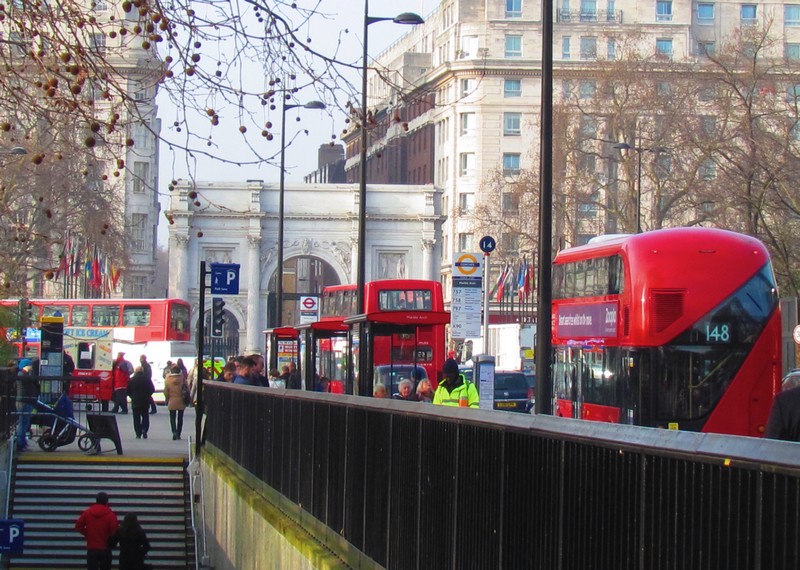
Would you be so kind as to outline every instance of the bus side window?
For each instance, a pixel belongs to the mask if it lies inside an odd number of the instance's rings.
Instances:
[[[78,354],[77,369],[88,369],[90,370],[94,368],[95,346],[93,343],[85,342],[80,342],[78,345]]]

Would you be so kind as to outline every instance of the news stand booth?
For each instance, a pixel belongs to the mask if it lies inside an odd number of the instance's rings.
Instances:
[[[327,392],[344,394],[347,375],[347,349],[348,327],[340,321],[332,321],[321,321],[299,325],[297,329],[299,334],[299,366],[304,389],[313,391],[319,378],[327,378],[329,382]]]
[[[266,352],[267,369],[264,374],[275,368],[280,373],[283,366],[288,364],[293,361],[297,364],[299,362],[298,357],[298,331],[295,327],[284,326],[265,330]]]
[[[407,335],[416,339],[419,327],[435,325],[445,325],[450,323],[450,311],[399,311],[395,312],[377,312],[358,315],[345,319],[344,323],[348,328],[348,361],[354,364],[349,368],[345,393],[366,396],[373,396],[376,343],[392,343],[396,335]],[[390,354],[395,351],[392,344]],[[379,364],[391,364],[381,362]]]
[[[40,347],[38,375],[31,377],[31,381],[39,381],[39,395],[34,409],[38,412],[31,415],[31,425],[36,425],[40,427],[39,446],[46,451],[54,451],[57,447],[71,443],[73,439],[55,437],[56,424],[54,418],[62,420],[84,433],[78,439],[78,445],[81,450],[92,453],[101,452],[100,439],[111,439],[119,455],[123,453],[121,441],[115,415],[108,413],[103,413],[93,409],[93,403],[87,403],[76,410],[72,408],[67,415],[59,416],[62,412],[58,411],[58,401],[65,395],[69,398],[71,381],[75,379],[72,375],[65,375],[64,326],[64,317],[60,315],[42,317],[40,323]]]

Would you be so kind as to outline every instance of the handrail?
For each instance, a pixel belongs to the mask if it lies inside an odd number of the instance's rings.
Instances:
[[[198,460],[198,456],[194,454],[195,448],[190,435],[187,440],[190,460],[187,466],[187,471],[189,474],[189,486],[191,506],[190,510],[191,520],[191,524],[194,538],[195,560],[195,568],[198,570],[205,567],[203,561],[208,559],[208,554],[206,548],[207,541],[205,535],[205,511],[203,499],[202,484],[202,472]],[[195,480],[200,479],[200,489],[198,494],[199,500],[196,507],[200,509],[202,528],[198,530],[195,510],[196,504],[194,500],[196,487]],[[202,548],[202,556],[200,552]]]

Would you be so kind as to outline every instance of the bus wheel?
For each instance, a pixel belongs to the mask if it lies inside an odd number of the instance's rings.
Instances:
[[[57,440],[51,433],[47,433],[39,437],[38,443],[39,447],[44,451],[50,452],[54,451],[57,447]]]

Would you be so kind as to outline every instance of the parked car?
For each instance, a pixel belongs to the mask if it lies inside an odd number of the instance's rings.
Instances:
[[[374,372],[374,380],[375,384],[383,384],[386,388],[389,396],[399,392],[399,385],[402,380],[407,379],[411,379],[414,385],[412,389],[416,390],[417,385],[420,380],[429,378],[424,368],[420,366],[408,365],[380,365],[375,367]],[[412,372],[415,372],[413,379]]]
[[[532,407],[531,402],[533,395],[533,389],[529,385],[524,373],[520,371],[495,371],[494,404],[494,409],[499,410],[525,413],[529,413]]]
[[[795,387],[800,386],[800,369],[794,369],[787,373],[784,377],[782,381],[782,391],[785,391]]]

